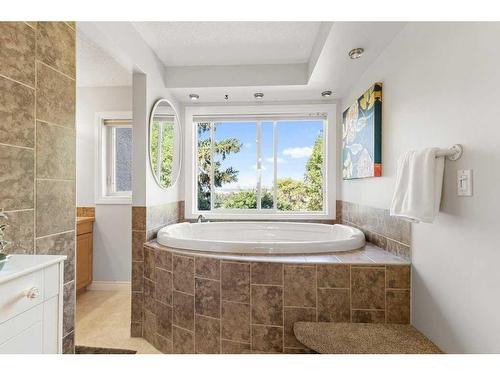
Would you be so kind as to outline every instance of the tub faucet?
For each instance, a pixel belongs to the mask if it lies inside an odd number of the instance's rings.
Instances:
[[[200,214],[197,219],[197,223],[202,223],[206,221],[205,217],[203,216],[205,215]]]

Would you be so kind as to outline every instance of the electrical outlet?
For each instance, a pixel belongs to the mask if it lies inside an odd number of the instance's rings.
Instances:
[[[471,188],[473,187],[472,180],[472,170],[468,169],[469,170],[457,170],[457,195],[460,196],[472,196],[473,189]]]

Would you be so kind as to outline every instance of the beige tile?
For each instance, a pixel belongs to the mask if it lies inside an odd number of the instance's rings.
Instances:
[[[283,351],[286,354],[315,354],[317,353],[313,350],[308,348],[291,348],[285,347]]]
[[[223,300],[246,303],[250,303],[250,263],[245,263],[221,262],[221,296]]]
[[[316,322],[316,309],[312,308],[294,308],[286,307],[284,310],[284,346],[291,348],[305,348],[305,346],[297,340],[294,333],[293,328],[295,322]]]
[[[156,280],[155,269],[156,271],[155,263],[156,259],[156,255],[154,250],[148,248],[144,248],[144,267],[143,271],[144,273],[144,277],[154,281]]]
[[[196,276],[198,276],[209,279],[220,280],[220,263],[219,259],[210,258],[204,257],[195,257],[195,272]]]
[[[351,267],[351,274],[352,292],[351,296],[353,309],[385,309],[385,268],[361,267]]]
[[[34,154],[33,150],[0,145],[0,207],[7,211],[11,210],[32,209],[34,206]]]
[[[133,230],[132,233],[132,260],[135,261],[140,261],[142,262],[144,258],[143,254],[144,250],[144,246],[146,234],[145,231],[139,231]]]
[[[195,278],[195,310],[196,314],[198,314],[215,318],[220,318],[220,285],[221,285],[219,281],[205,279]]]
[[[35,124],[34,120],[35,112],[35,94],[34,90],[25,86],[7,79],[0,77],[0,143],[33,148],[34,146],[34,132]]]
[[[23,22],[0,22],[0,74],[33,87],[35,84],[35,30]]]
[[[142,292],[143,290],[143,262],[140,262],[132,261],[132,269],[131,286],[131,290],[137,292]]]
[[[39,237],[71,230],[74,230],[75,226],[76,209],[75,202],[75,181],[42,180],[37,180],[36,214],[36,236]]]
[[[59,126],[50,125],[43,122],[37,121],[36,128],[36,140],[37,178],[66,179],[75,179],[75,130],[66,128]]]
[[[174,290],[173,295],[173,324],[188,330],[193,331],[194,329],[194,296],[180,292]],[[175,346],[175,340],[174,342],[174,348]]]
[[[75,122],[75,81],[70,79],[49,67],[41,63],[37,63],[37,68],[36,117],[39,120],[63,126],[70,128],[74,128]]]
[[[352,310],[352,323],[385,323],[385,310]]]
[[[280,285],[283,285],[283,264],[279,263],[251,263],[251,283],[254,284]]]
[[[221,339],[221,352],[224,354],[241,354],[247,352],[249,352],[251,349],[250,343],[245,343],[232,341],[223,339],[222,341]]]
[[[252,301],[252,324],[283,325],[283,287],[279,286],[251,285]]]
[[[285,266],[284,271],[284,306],[303,307],[316,307],[316,270],[315,266]]]
[[[386,266],[386,288],[409,289],[410,287],[410,266]]]
[[[194,343],[194,333],[190,331],[174,326],[173,327],[173,348],[172,352],[175,354],[192,354],[195,352]]]
[[[318,289],[318,321],[325,322],[350,322],[350,293],[349,289]]]
[[[158,268],[156,268],[156,299],[161,302],[165,304],[172,305],[173,280],[172,272],[168,271]]]
[[[71,28],[64,22],[38,22],[37,27],[37,58],[57,70],[75,79],[75,30]]]
[[[157,333],[155,343],[156,341],[156,348],[161,352],[165,354],[171,354],[173,349],[173,343],[171,339],[168,339],[158,334]]]
[[[76,294],[75,287],[75,282],[74,281],[64,284],[63,293],[63,336],[65,336],[70,332],[74,331],[75,327],[75,305],[76,301],[75,298]]]
[[[150,311],[146,310],[144,310],[143,315],[143,337],[151,344],[156,347],[156,329],[157,331],[156,322],[156,315]]]
[[[170,340],[172,339],[172,332],[173,314],[172,307],[164,304],[160,302],[157,302],[156,313],[156,325],[157,333],[163,337]]]
[[[218,319],[210,318],[198,315],[196,315],[195,320],[195,352],[198,353],[211,354],[215,354],[220,353],[220,320]]]
[[[146,278],[143,278],[144,282],[143,287],[144,285],[143,298],[143,305],[144,309],[148,310],[153,313],[157,312],[156,311],[156,283]]]
[[[141,292],[132,292],[131,295],[131,320],[134,321],[142,321],[143,303],[143,293]],[[142,327],[141,329],[141,335],[138,336],[142,336]]]
[[[132,209],[132,230],[140,230],[145,231],[146,229],[146,207],[140,206],[133,206]]]
[[[87,291],[77,296],[76,321],[76,341],[77,345],[81,345],[99,347],[106,347],[136,350],[138,354],[151,353],[160,353],[152,345],[142,338],[142,324],[139,322],[131,322],[131,311],[130,313],[131,295],[129,291]]]
[[[75,279],[75,232],[73,231],[36,239],[36,254],[64,255],[68,257],[64,262],[64,282],[67,283]]]
[[[5,249],[8,254],[34,254],[34,210],[27,210],[23,211],[5,212],[9,220],[0,219],[0,223],[7,223],[8,226],[5,232],[5,239],[11,242]]]
[[[283,328],[281,327],[270,326],[256,325],[252,325],[252,350],[264,352],[283,352]]]
[[[221,332],[222,338],[242,342],[250,342],[250,305],[247,304],[223,301],[222,304]]]
[[[386,315],[387,323],[408,324],[410,323],[410,290],[387,290],[386,295]]]
[[[185,292],[185,293],[194,294],[194,258],[187,257],[174,255],[173,258],[173,286],[175,290]]]
[[[317,265],[317,278],[318,288],[350,288],[350,266],[341,264],[335,264],[333,265]]]
[[[156,267],[159,268],[170,271],[172,271],[172,255],[170,252],[162,250],[157,249],[156,251],[155,249],[156,257]]]

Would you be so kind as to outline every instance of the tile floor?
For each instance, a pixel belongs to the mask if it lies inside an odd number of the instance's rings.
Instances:
[[[77,296],[76,313],[76,345],[116,348],[136,350],[138,354],[157,354],[160,352],[142,338],[134,338],[130,337],[130,302],[131,297],[130,292],[122,291],[88,291]]]

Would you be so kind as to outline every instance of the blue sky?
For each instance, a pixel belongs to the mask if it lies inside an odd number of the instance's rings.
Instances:
[[[317,137],[323,129],[323,120],[309,120],[307,121],[278,121],[278,178],[289,177],[296,179],[302,179],[305,171],[305,166]],[[223,169],[232,166],[239,171],[238,182],[224,186],[221,190],[256,187],[257,178],[256,165],[256,122],[242,122],[236,123],[222,122],[217,124],[216,133],[216,141],[232,137],[238,138],[244,145],[239,153],[230,155],[222,164]],[[262,122],[262,178],[263,186],[272,186],[273,180],[273,129],[272,122]]]

